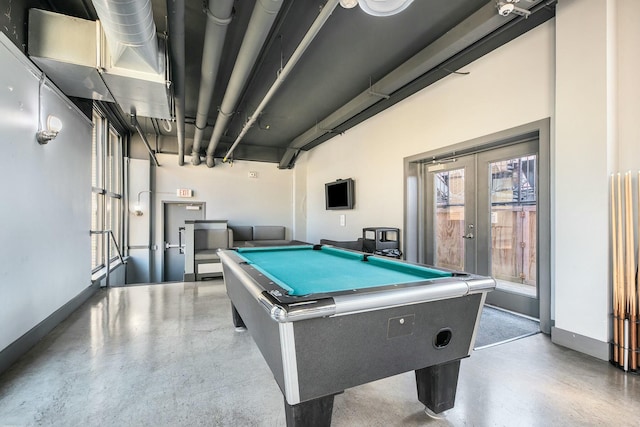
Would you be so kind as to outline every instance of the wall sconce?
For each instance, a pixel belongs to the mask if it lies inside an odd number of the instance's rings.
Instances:
[[[47,119],[47,123],[46,130],[39,130],[36,135],[37,141],[42,145],[46,144],[50,141],[54,139],[62,129],[62,121],[57,117],[53,115],[49,115]]]
[[[142,216],[143,214],[143,210],[141,204],[140,198],[142,193],[152,193],[152,191],[150,190],[143,190],[138,193],[137,197],[137,201],[135,205],[134,204],[133,212],[135,216]]]

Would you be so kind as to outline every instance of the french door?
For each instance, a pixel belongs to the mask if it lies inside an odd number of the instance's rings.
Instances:
[[[538,278],[538,140],[531,140],[498,148],[483,150],[473,154],[445,159],[439,162],[423,164],[423,175],[425,193],[424,262],[440,267],[491,276],[497,280],[497,290],[488,294],[486,302],[537,318],[540,314]]]

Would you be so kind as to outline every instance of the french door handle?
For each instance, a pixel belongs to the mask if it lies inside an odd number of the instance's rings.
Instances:
[[[171,244],[167,242],[165,242],[165,249],[178,248],[182,248],[183,250],[186,246],[186,244]]]
[[[473,239],[474,237],[473,231],[474,227],[474,224],[470,224],[467,226],[468,230],[469,230],[467,234],[462,236],[463,238],[468,239]]]

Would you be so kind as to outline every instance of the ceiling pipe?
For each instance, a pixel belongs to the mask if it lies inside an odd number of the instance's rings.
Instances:
[[[340,0],[328,0],[319,14],[288,61],[279,73],[275,81],[270,88],[267,93],[254,112],[249,117],[243,128],[223,159],[225,163],[242,139],[253,125],[276,92],[284,82],[301,57],[330,17]]]
[[[191,156],[192,165],[200,165],[200,154],[204,130],[206,128],[210,104],[213,95],[222,52],[228,26],[232,18],[233,0],[209,0],[208,7],[205,11],[207,15],[201,70],[201,79],[195,124],[195,131]]]
[[[146,137],[146,136],[139,123],[136,116],[132,114],[130,117],[131,119],[131,123],[134,127],[138,133],[142,140],[155,166],[159,167],[160,165]]]
[[[122,66],[121,62],[137,61],[141,59],[156,73],[160,72],[159,51],[155,24],[150,0],[122,0],[118,1],[108,0],[92,0],[98,16],[107,38],[112,57],[116,65]]]
[[[283,0],[257,0],[251,16],[250,21],[239,52],[221,105],[218,114],[206,153],[207,167],[215,167],[214,156],[215,149],[233,114],[240,96],[252,69],[280,10]]]
[[[184,0],[166,0],[168,16],[168,27],[173,79],[174,100],[178,150],[178,165],[184,166],[185,136],[185,29],[185,22],[184,20],[185,8]]]

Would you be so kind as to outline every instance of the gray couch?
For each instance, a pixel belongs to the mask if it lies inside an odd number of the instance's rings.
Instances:
[[[229,228],[232,232],[233,247],[262,246],[274,246],[290,244],[290,240],[286,240],[286,228],[283,226],[242,226],[230,225]]]

